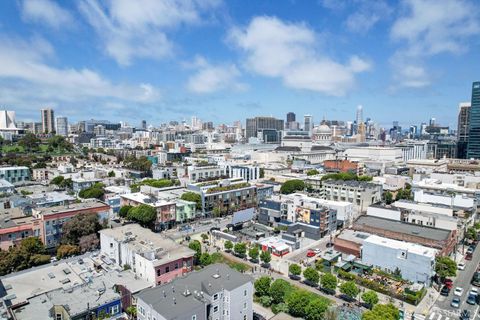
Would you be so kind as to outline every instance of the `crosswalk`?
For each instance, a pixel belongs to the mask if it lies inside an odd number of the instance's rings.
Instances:
[[[456,319],[453,315],[449,316],[439,313],[433,312],[428,316],[427,320],[451,320]]]

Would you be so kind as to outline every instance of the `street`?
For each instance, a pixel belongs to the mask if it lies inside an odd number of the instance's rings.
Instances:
[[[471,314],[471,319],[475,319],[477,317],[479,309],[479,305],[471,305],[465,302],[472,287],[470,283],[474,272],[475,272],[480,261],[480,245],[475,250],[471,261],[466,261],[466,268],[462,271],[458,270],[456,279],[454,281],[452,289],[450,293],[447,297],[443,296],[439,296],[426,319],[431,320],[443,320],[456,319],[459,317],[461,310],[469,310]],[[462,296],[460,298],[461,302],[461,306],[457,309],[450,306],[451,301],[455,297],[453,291],[456,287],[460,287],[464,289]],[[429,299],[428,295],[425,299]]]

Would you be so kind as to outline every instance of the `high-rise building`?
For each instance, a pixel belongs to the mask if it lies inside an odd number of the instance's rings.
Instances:
[[[356,120],[357,128],[363,121],[363,107],[362,105],[358,105],[357,107],[356,116]]]
[[[147,128],[147,124],[146,120],[142,120],[141,125],[141,129],[145,129],[144,130]]]
[[[436,118],[431,118],[429,122],[429,126],[431,127],[435,127],[436,125]]]
[[[246,130],[245,135],[247,140],[252,137],[257,137],[259,131],[264,131],[268,130],[270,134],[272,130],[274,131],[281,132],[284,128],[284,120],[273,118],[275,117],[257,117],[253,118],[246,118]]]
[[[55,130],[54,116],[54,112],[53,109],[41,109],[41,113],[42,129],[43,133],[53,133]]]
[[[295,122],[296,121],[296,117],[295,113],[291,112],[290,112],[288,113],[287,114],[286,119],[287,123]]]
[[[304,131],[311,133],[313,128],[313,117],[310,115],[304,115]]]
[[[480,159],[480,81],[472,83],[472,94],[470,112],[468,137],[467,150],[467,158],[471,158]]]
[[[470,116],[470,112],[471,102],[464,102],[459,104],[458,122],[457,133],[457,158],[465,159],[467,155],[467,148],[469,128]]]
[[[16,129],[15,118],[15,111],[0,110],[0,130],[7,130]]]
[[[68,134],[68,121],[67,117],[57,117],[56,120],[56,132],[58,135],[67,136]]]

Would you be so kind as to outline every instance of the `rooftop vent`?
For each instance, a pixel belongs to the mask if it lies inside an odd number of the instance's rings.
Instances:
[[[183,295],[186,297],[187,297],[191,295],[191,293],[186,286],[184,293],[183,291]]]

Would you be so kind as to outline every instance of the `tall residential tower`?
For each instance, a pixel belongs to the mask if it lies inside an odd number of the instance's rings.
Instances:
[[[468,135],[467,158],[471,158],[480,159],[480,81],[472,83],[472,94],[470,112],[469,126]]]
[[[55,131],[54,114],[54,113],[53,109],[41,109],[41,113],[42,129],[43,133],[51,133]]]

